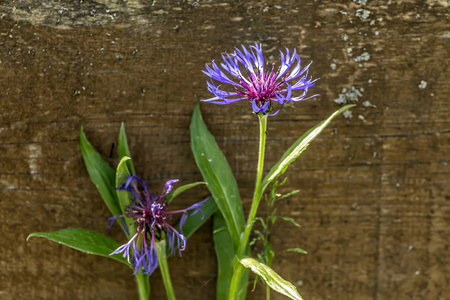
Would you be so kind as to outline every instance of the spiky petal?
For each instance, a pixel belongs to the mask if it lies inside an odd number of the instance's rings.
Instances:
[[[179,180],[171,180],[167,181],[161,194],[154,194],[149,191],[147,186],[143,180],[132,174],[116,189],[129,192],[131,195],[130,204],[125,208],[126,214],[112,217],[108,219],[112,221],[122,218],[131,218],[137,225],[136,232],[127,243],[116,249],[112,254],[123,254],[133,266],[135,274],[141,270],[145,274],[151,275],[158,265],[156,246],[157,240],[161,239],[164,232],[168,239],[168,247],[173,255],[177,245],[179,256],[185,248],[187,239],[183,234],[182,228],[188,216],[188,211],[193,210],[192,215],[200,211],[202,206],[206,200],[202,201],[191,206],[186,209],[174,211],[167,211],[167,204],[166,197],[173,188],[173,184]],[[167,222],[174,213],[182,213],[179,229],[178,231]]]
[[[273,111],[273,102],[281,104],[291,101],[296,102],[308,99],[315,96],[306,97],[307,92],[310,87],[314,86],[317,79],[307,78],[309,69],[311,63],[302,69],[301,66],[301,60],[294,48],[292,55],[286,47],[286,54],[280,51],[281,59],[281,63],[277,70],[275,70],[275,64],[265,64],[261,45],[256,44],[249,47],[249,50],[242,45],[242,49],[235,48],[235,53],[222,55],[223,62],[219,65],[213,60],[210,66],[206,65],[203,73],[210,77],[210,81],[207,81],[208,90],[215,96],[201,101],[217,104],[227,104],[246,99],[250,101],[254,112],[267,114]],[[230,91],[225,90],[222,85],[227,86],[231,86]],[[275,115],[278,111],[271,114]]]

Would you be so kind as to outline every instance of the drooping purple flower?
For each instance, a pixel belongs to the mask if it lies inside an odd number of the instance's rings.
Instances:
[[[119,218],[129,218],[133,219],[132,223],[136,223],[137,227],[136,232],[127,243],[116,249],[111,255],[116,254],[123,253],[123,257],[127,257],[129,262],[131,257],[131,263],[135,271],[133,275],[142,270],[144,274],[152,274],[158,265],[156,246],[156,242],[162,238],[163,233],[167,236],[168,242],[168,246],[173,256],[177,245],[179,256],[185,248],[187,240],[182,231],[182,228],[188,216],[188,211],[193,210],[192,215],[200,211],[203,214],[201,207],[206,200],[197,203],[183,210],[171,211],[167,211],[167,202],[166,197],[173,188],[172,184],[179,180],[171,180],[167,181],[161,194],[150,193],[147,186],[144,181],[137,176],[133,175],[128,177],[117,189],[129,192],[132,196],[130,200],[130,204],[125,208],[126,214],[108,218],[112,222]],[[182,213],[178,231],[167,222],[176,213]]]
[[[281,58],[281,65],[275,70],[275,63],[270,66],[268,62],[265,65],[261,45],[256,44],[248,49],[242,46],[242,51],[236,47],[234,53],[222,55],[223,62],[218,65],[212,60],[212,68],[206,64],[206,71],[202,71],[212,80],[207,81],[208,89],[215,97],[202,100],[203,101],[221,105],[233,103],[245,99],[251,101],[253,110],[256,113],[269,114],[273,109],[273,101],[282,105],[287,102],[292,101],[296,102],[308,99],[318,95],[315,95],[305,98],[309,88],[315,85],[314,82],[318,79],[307,79],[310,63],[305,68],[301,69],[301,60],[295,49],[291,55],[286,47],[286,55],[280,50]],[[226,88],[222,88],[222,84],[233,86],[229,92]],[[276,115],[279,110],[274,113],[269,115]],[[217,86],[215,82],[220,82]]]

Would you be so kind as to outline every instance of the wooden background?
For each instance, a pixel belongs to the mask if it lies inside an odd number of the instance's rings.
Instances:
[[[138,174],[148,182],[151,189],[159,192],[166,180],[178,177],[184,184],[202,179],[190,151],[189,124],[194,105],[201,99],[207,98],[206,77],[201,71],[206,63],[242,44],[262,43],[267,58],[279,59],[278,49],[297,48],[305,65],[314,60],[310,74],[321,79],[313,89],[320,97],[293,105],[286,105],[278,115],[269,119],[266,172],[298,136],[341,106],[333,101],[338,98],[359,100],[351,118],[338,117],[287,172],[288,182],[280,191],[285,192],[299,188],[302,192],[277,205],[280,213],[302,223],[302,229],[278,221],[271,239],[277,252],[273,267],[283,276],[296,284],[305,299],[450,299],[450,270],[449,123],[449,62],[450,34],[448,1],[442,0],[404,1],[347,0],[335,1],[149,1],[61,0],[21,1],[5,0],[0,3],[0,95],[1,99],[0,156],[0,276],[0,299],[136,299],[135,284],[127,267],[109,259],[84,254],[43,239],[24,240],[29,233],[75,227],[93,229],[123,241],[123,237],[117,227],[107,232],[105,219],[109,214],[83,166],[78,139],[80,126],[84,126],[87,137],[112,165],[117,165],[117,153],[110,148],[116,144],[120,123],[124,121]],[[223,150],[237,178],[245,208],[249,208],[254,182],[257,148],[257,119],[247,102],[227,106],[201,104],[204,119]],[[170,268],[178,299],[214,299],[216,266],[210,221],[189,242],[182,258],[170,258]],[[176,201],[175,208],[183,208],[205,197],[208,191],[198,187]],[[165,299],[159,273],[152,275],[152,299]],[[288,253],[283,249],[300,247],[308,251],[308,255]],[[247,298],[261,300],[264,290],[261,286]],[[286,299],[275,294],[272,299]]]

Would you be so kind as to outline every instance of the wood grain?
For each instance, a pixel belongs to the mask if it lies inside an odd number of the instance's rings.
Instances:
[[[5,1],[0,4],[0,211],[2,240],[0,244],[0,299],[136,299],[137,295],[129,269],[114,261],[84,254],[44,240],[35,239],[25,242],[28,233],[74,227],[93,229],[123,241],[118,227],[106,231],[108,212],[84,168],[78,144],[79,127],[83,125],[88,139],[113,166],[118,163],[116,151],[110,154],[114,143],[116,149],[120,122],[125,121],[131,151],[138,174],[148,182],[151,189],[160,190],[166,179],[177,178],[186,183],[202,179],[189,148],[189,123],[194,104],[208,96],[203,69],[205,64],[240,45],[261,42],[266,55],[276,62],[279,49],[296,48],[305,64],[312,60],[311,75],[322,78],[313,89],[320,97],[293,105],[286,105],[278,115],[269,119],[266,167],[273,165],[292,142],[305,131],[340,107],[334,100],[340,96],[359,98],[352,118],[339,117],[286,173],[288,180],[281,192],[300,188],[302,192],[279,204],[279,213],[293,218],[303,226],[299,229],[279,221],[273,230],[272,241],[277,252],[274,262],[275,271],[296,284],[305,299],[446,299],[450,293],[449,242],[450,231],[449,172],[449,71],[450,27],[448,2],[443,0],[405,1],[141,1],[50,1]],[[257,148],[257,120],[247,102],[227,106],[201,105],[204,119],[226,155],[238,181],[245,208],[249,209],[254,182]],[[216,265],[211,233],[212,227],[210,222],[189,240],[182,258],[172,258],[169,265],[178,299],[214,299]],[[207,191],[198,187],[172,204],[181,208],[206,197]],[[166,299],[160,276],[157,271],[151,278],[152,299]],[[294,254],[283,250],[299,246],[308,251],[308,255]],[[262,299],[264,290],[260,285],[248,299]],[[272,299],[285,299],[275,293]]]

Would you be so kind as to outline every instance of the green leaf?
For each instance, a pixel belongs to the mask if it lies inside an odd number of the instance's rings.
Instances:
[[[174,198],[183,192],[198,185],[202,184],[206,184],[206,182],[196,182],[188,184],[187,184],[180,187],[169,193],[166,197],[167,202],[170,203],[172,200]]]
[[[244,229],[244,216],[240,197],[235,179],[225,157],[220,150],[214,138],[208,130],[202,119],[198,103],[194,110],[191,125],[191,146],[195,160],[210,191],[216,202],[218,207],[223,215],[232,239],[235,250],[239,247],[240,240],[240,236]]]
[[[83,131],[83,127],[80,128],[80,145],[83,158],[88,172],[92,181],[95,185],[105,203],[111,212],[113,216],[120,215],[121,211],[118,201],[115,189],[115,171],[104,161],[100,155],[87,140]]]
[[[130,158],[131,158],[131,156],[128,145],[125,129],[124,123],[122,121],[121,125],[118,140],[118,145],[119,159],[121,159],[126,156]],[[136,174],[135,171],[134,167],[131,160],[130,159],[127,163],[128,170],[130,171],[130,174]]]
[[[119,163],[116,172],[116,177],[115,175],[116,180],[115,185],[117,187],[122,183],[127,180],[127,179],[131,174],[127,166],[132,165],[130,157],[124,156]],[[126,213],[125,209],[130,203],[130,196],[128,192],[123,190],[117,190],[116,188],[116,192],[121,211],[120,215],[125,215]],[[128,238],[134,235],[136,231],[136,223],[133,223],[133,219],[125,217],[123,219],[126,226],[128,230],[124,230]],[[123,227],[122,221],[117,222]]]
[[[208,220],[217,210],[217,206],[212,196],[201,206],[202,212],[200,211],[193,215],[189,215],[184,224],[182,229],[184,237],[188,238]],[[178,223],[174,228],[179,232],[180,228]],[[175,238],[175,242],[174,251],[178,247],[177,243]],[[166,240],[167,242],[167,237]]]
[[[271,288],[275,291],[288,297],[295,300],[303,300],[294,285],[284,279],[269,267],[265,265],[250,257],[242,256],[237,258],[243,266],[252,270],[256,274]]]
[[[329,118],[321,122],[309,130],[302,136],[296,141],[292,144],[290,148],[286,151],[278,162],[272,168],[263,180],[261,187],[263,192],[268,185],[286,171],[287,167],[298,158],[298,157],[306,148],[323,130],[334,118],[346,110],[356,105],[346,105],[332,114]]]
[[[117,241],[95,231],[79,228],[69,228],[57,231],[45,233],[43,232],[32,233],[27,238],[27,242],[30,237],[42,237],[59,243],[72,248],[89,254],[93,254],[115,259],[116,260],[126,264],[131,267],[123,256],[119,254],[109,255],[116,250],[120,245]]]
[[[258,236],[262,238],[260,239],[264,239],[265,237],[263,233],[259,230],[254,230],[254,232],[253,230],[254,234],[258,235]]]
[[[130,175],[131,175],[128,166],[127,162],[131,160],[128,156],[124,156],[119,163],[116,172],[116,176],[115,187],[119,187],[121,183],[125,182]],[[129,193],[127,191],[119,190],[116,189],[117,196],[119,201],[122,214],[125,214],[125,207],[129,205],[130,203],[129,197]]]
[[[275,255],[275,252],[273,250],[271,245],[270,244],[266,244],[268,245],[265,245],[264,254],[265,261],[269,267],[272,263],[273,259]]]
[[[249,246],[252,246],[257,242],[261,240],[263,240],[263,236],[262,238],[259,234],[258,236],[254,238],[249,242]]]
[[[217,292],[216,300],[227,300],[228,298],[229,289],[233,272],[233,260],[235,254],[230,234],[226,225],[225,219],[223,217],[220,211],[217,211],[214,215],[214,227],[213,236],[218,265],[217,287],[216,294]]]
[[[267,225],[264,219],[260,217],[256,217],[254,221],[254,222],[259,221],[260,221],[260,222],[263,227],[263,229],[267,231],[268,230]]]
[[[285,250],[288,252],[295,252],[303,254],[307,254],[307,251],[304,250],[300,248],[292,248]]]
[[[283,199],[291,196],[300,192],[300,190],[295,190],[288,193],[289,194],[281,195],[279,198],[279,199]]]
[[[271,224],[274,225],[277,219],[277,216],[272,216],[271,220]]]
[[[296,222],[295,221],[293,218],[287,217],[280,217],[285,221],[286,221],[290,222],[294,225],[298,227],[301,227],[301,225],[300,225]]]

